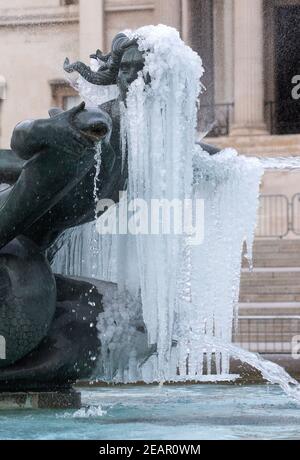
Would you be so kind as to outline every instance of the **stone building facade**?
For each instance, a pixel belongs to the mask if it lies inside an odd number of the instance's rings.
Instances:
[[[232,146],[238,148],[242,153],[271,156],[300,155],[300,0],[9,0],[0,0],[0,148],[8,148],[11,134],[16,123],[24,118],[47,116],[47,109],[52,105],[59,105],[67,108],[75,102],[76,95],[66,82],[62,66],[65,57],[69,56],[71,60],[80,59],[88,63],[89,54],[99,48],[108,52],[113,36],[119,31],[148,24],[164,23],[175,27],[181,32],[182,36],[202,57],[206,71],[204,82],[206,90],[201,99],[202,107],[199,116],[199,131],[208,133],[210,141],[221,147]],[[300,191],[299,175],[282,172],[265,175],[263,193],[271,195],[283,193],[290,199]]]
[[[88,61],[89,53],[98,48],[107,51],[114,35],[120,30],[158,22],[174,26],[180,31],[184,39],[202,56],[206,70],[204,81],[207,91],[202,97],[203,115],[202,126],[216,134],[230,135],[230,139],[242,137],[244,142],[248,137],[271,134],[297,134],[300,130],[300,121],[294,119],[297,115],[297,104],[290,110],[284,110],[284,103],[290,102],[293,88],[295,96],[300,96],[299,80],[297,76],[300,72],[297,55],[300,55],[299,33],[300,12],[300,0],[148,0],[16,0],[0,0],[1,67],[0,80],[2,104],[1,111],[1,147],[6,146],[9,131],[16,120],[28,114],[27,103],[34,116],[42,114],[51,102],[65,93],[57,88],[59,82],[63,83],[62,61],[66,55]],[[290,64],[289,74],[283,70]],[[278,107],[284,113],[278,114]]]

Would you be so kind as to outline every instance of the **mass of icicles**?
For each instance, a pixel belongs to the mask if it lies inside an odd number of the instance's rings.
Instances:
[[[231,342],[239,291],[242,244],[246,240],[250,251],[253,243],[259,185],[262,171],[258,161],[239,156],[233,150],[226,150],[212,158],[196,146],[193,159],[193,198],[205,200],[204,229],[204,244],[189,244],[189,237],[182,236],[177,239],[182,242],[176,255],[173,247],[171,263],[167,267],[167,247],[160,246],[161,253],[154,259],[149,255],[155,251],[160,239],[169,236],[122,236],[98,235],[97,228],[100,223],[91,223],[70,231],[63,238],[63,243],[55,258],[54,269],[67,275],[100,279],[119,283],[119,291],[112,289],[107,290],[104,301],[106,311],[100,315],[98,326],[102,344],[102,354],[96,377],[103,380],[128,383],[138,381],[151,382],[165,380],[169,381],[202,380],[207,378],[211,381],[229,379],[229,359],[231,355],[224,345]],[[165,290],[164,283],[168,284],[174,276],[175,285],[172,329],[168,329],[165,317],[159,309],[151,306],[151,302],[161,308],[166,308],[167,296],[157,303]],[[139,267],[137,237],[144,240],[146,256],[155,262],[150,275],[148,263],[142,272]],[[161,334],[170,346],[170,358],[165,360],[163,374],[160,370],[158,341]],[[149,342],[143,330],[143,321],[155,335]],[[145,314],[145,304],[142,300],[143,295],[150,296],[148,318]],[[141,291],[141,277],[147,276],[149,290]]]
[[[105,312],[100,315],[98,327],[102,348],[96,378],[116,382],[201,380],[205,377],[214,380],[230,379],[229,357],[239,355],[261,370],[268,379],[268,366],[260,366],[253,354],[236,350],[231,344],[239,292],[242,247],[246,240],[250,265],[258,204],[259,188],[264,167],[258,159],[239,156],[235,151],[228,149],[212,157],[194,144],[197,118],[197,101],[201,87],[200,80],[203,70],[200,57],[183,43],[175,30],[164,26],[150,26],[131,33],[138,39],[139,49],[145,53],[145,67],[130,89],[126,106],[121,106],[122,146],[128,155],[129,177],[127,196],[128,204],[138,199],[133,207],[125,207],[127,220],[134,224],[136,235],[100,235],[97,230],[102,229],[102,221],[117,210],[124,215],[124,202],[109,211],[99,221],[66,232],[56,244],[56,256],[52,265],[55,271],[69,275],[100,279],[117,283],[119,289],[109,289],[105,298]],[[151,221],[151,204],[153,199],[190,203],[181,214],[182,232],[164,234],[161,230],[150,235],[143,228]],[[198,211],[203,218],[201,229],[195,225]],[[200,241],[195,241],[195,228],[201,235]],[[147,211],[137,203],[148,204]],[[192,218],[186,226],[186,216]],[[201,204],[204,199],[204,218]],[[151,84],[145,83],[150,75]]]
[[[93,277],[118,282],[121,300],[127,292],[134,300],[138,296],[146,329],[150,355],[143,363],[136,359],[139,350],[132,349],[128,356],[128,367],[136,367],[136,371],[127,372],[126,382],[133,373],[135,379],[166,381],[180,379],[199,380],[203,374],[225,376],[229,374],[229,354],[219,349],[203,346],[204,335],[231,342],[234,314],[238,299],[242,245],[246,238],[250,249],[253,241],[257,207],[258,190],[262,172],[258,161],[248,161],[231,151],[226,151],[212,159],[195,144],[195,134],[197,119],[197,102],[203,70],[200,57],[184,44],[175,30],[162,26],[142,28],[136,32],[140,50],[145,53],[145,69],[130,87],[126,107],[122,107],[122,144],[128,151],[129,174],[128,203],[142,199],[150,211],[153,198],[173,203],[175,199],[182,204],[191,201],[191,211],[198,210],[197,203],[204,199],[204,222],[196,222],[203,226],[204,241],[194,242],[195,235],[189,232],[194,221],[186,228],[186,215],[182,211],[181,232],[177,234],[163,234],[162,229],[155,235],[144,234],[141,228],[151,216],[136,211],[132,218],[136,220],[137,235],[128,237],[96,236],[94,224],[71,232],[70,238],[56,257],[54,268],[70,275]],[[103,351],[120,346],[118,333],[111,335],[106,347],[102,339]],[[122,372],[115,372],[114,376],[121,380],[125,378],[126,366],[122,357]],[[107,311],[116,308],[112,306],[105,312],[109,317],[118,316],[117,312]],[[150,75],[151,85],[146,85],[146,75]],[[131,337],[130,329],[127,320],[127,336]],[[110,363],[106,370],[119,367]],[[125,308],[126,302],[121,301],[119,308]],[[120,326],[122,315],[114,323]],[[112,378],[112,372],[108,370],[107,377]],[[115,307],[119,303],[114,299]]]
[[[145,53],[145,63],[144,70],[131,86],[127,99],[127,106],[122,112],[124,131],[122,144],[127,146],[129,175],[128,194],[129,203],[137,199],[146,203],[149,211],[146,216],[137,214],[136,219],[137,227],[151,217],[151,226],[155,224],[151,211],[153,199],[167,200],[170,204],[174,199],[181,203],[192,197],[193,163],[197,117],[197,100],[200,90],[200,78],[203,72],[202,63],[198,55],[184,44],[176,31],[162,26],[158,28],[152,27],[142,29],[137,32],[140,50]],[[188,235],[164,234],[161,227],[156,235],[138,234],[135,238],[135,249],[138,272],[136,281],[140,291],[144,319],[150,347],[156,345],[155,363],[157,380],[164,381],[176,376],[177,368],[184,368],[188,353],[187,348],[180,358],[181,362],[174,356],[172,345],[175,339],[178,344],[177,348],[181,350],[181,336],[178,336],[178,312],[182,288],[181,284],[187,284],[182,280],[184,259],[183,254]],[[126,282],[126,273],[122,273],[124,278],[123,285],[126,290],[130,289]],[[145,83],[147,74],[151,78],[151,86]]]
[[[228,344],[232,341],[234,320],[237,320],[237,308],[239,296],[241,265],[241,255],[244,241],[246,241],[248,250],[247,256],[251,265],[260,182],[263,172],[257,160],[238,157],[236,152],[228,149],[212,158],[204,152],[199,151],[194,157],[194,199],[203,199],[205,204],[204,233],[203,244],[190,246],[190,299],[179,302],[179,312],[178,323],[181,329],[181,354],[185,349],[189,350],[188,370],[191,375],[195,376],[203,374],[203,364],[206,364],[206,374],[229,375],[229,354],[224,348],[216,345],[203,347],[204,337],[214,337]],[[182,268],[187,272],[187,267]]]

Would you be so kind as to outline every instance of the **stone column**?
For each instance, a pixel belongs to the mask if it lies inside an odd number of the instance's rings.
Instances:
[[[210,0],[190,0],[190,9],[191,15],[190,19],[191,41],[192,48],[199,54],[202,59],[205,72],[201,80],[206,90],[200,95],[200,109],[199,128],[201,132],[210,132],[215,121],[215,92],[214,57],[214,24],[213,11],[214,3]]]
[[[190,4],[190,0],[182,0],[182,19],[181,23],[182,29],[182,38],[187,45],[191,45],[191,13],[192,15]]]
[[[155,0],[155,7],[156,23],[159,23],[174,27],[179,31],[181,31],[182,21],[181,16],[182,18],[182,0]]]
[[[234,101],[235,105],[234,116],[234,124],[232,128],[232,134],[237,135],[266,134],[266,126],[264,122],[264,82],[263,59],[263,0],[234,0]]]
[[[224,97],[223,101],[227,103],[232,103],[234,99],[234,53],[233,46],[234,42],[233,21],[233,6],[234,0],[223,0],[224,6],[224,71]]]
[[[80,59],[85,62],[89,63],[89,55],[93,53],[98,49],[104,52],[104,0],[80,0]]]

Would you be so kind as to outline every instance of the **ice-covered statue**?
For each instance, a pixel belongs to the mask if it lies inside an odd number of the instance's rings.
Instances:
[[[195,143],[203,67],[200,57],[183,43],[177,31],[165,26],[150,26],[116,35],[108,56],[96,51],[90,67],[80,62],[70,63],[67,58],[63,68],[70,73],[80,73],[75,85],[85,102],[67,112],[56,109],[50,111],[51,119],[24,122],[17,126],[12,138],[12,151],[0,153],[0,182],[11,185],[0,194],[0,335],[6,338],[7,357],[0,362],[0,389],[49,389],[66,386],[83,377],[122,382],[185,380],[201,380],[205,374],[217,379],[227,379],[229,372],[229,354],[222,345],[231,341],[233,319],[238,296],[242,246],[246,237],[250,254],[254,233],[258,191],[262,170],[257,161],[247,161],[230,150],[219,153],[214,147]],[[165,206],[174,210],[174,219],[165,218]],[[176,220],[176,230],[164,225]],[[85,282],[74,277],[95,280]]]
[[[230,372],[229,352],[218,341],[230,344],[238,299],[242,245],[247,238],[250,259],[256,217],[258,192],[262,169],[258,161],[245,159],[232,150],[220,152],[216,148],[197,142],[197,127],[203,70],[201,58],[184,43],[175,29],[161,25],[147,27],[118,34],[113,41],[111,54],[103,55],[99,50],[92,57],[90,68],[81,62],[71,63],[66,59],[64,69],[79,76],[74,84],[87,104],[96,105],[108,101],[101,107],[111,115],[113,122],[115,149],[119,149],[128,174],[126,197],[95,223],[82,226],[64,235],[52,264],[57,271],[70,275],[104,279],[118,284],[118,295],[113,302],[108,298],[104,303],[104,312],[99,315],[99,331],[106,330],[106,334],[102,337],[101,364],[98,369],[99,378],[117,382],[187,380],[202,380],[204,374],[211,379],[227,379]],[[178,226],[175,231],[169,227],[168,210],[176,216]],[[127,225],[114,225],[125,217]],[[104,234],[106,228],[113,229],[113,235]],[[78,252],[85,255],[80,260],[77,256]]]
[[[65,71],[69,73],[78,72],[83,79],[79,85],[82,95],[97,106],[101,100],[101,91],[103,94],[103,87],[117,85],[119,98],[114,98],[112,102],[105,107],[113,116],[114,125],[119,127],[120,121],[120,101],[126,105],[126,100],[129,88],[134,81],[137,80],[139,73],[143,74],[146,85],[151,86],[151,80],[150,73],[145,70],[145,56],[149,50],[141,48],[139,44],[141,38],[138,33],[127,32],[117,34],[112,43],[111,52],[105,56],[100,50],[90,56],[96,70],[92,70],[92,68],[81,62],[70,63],[67,57],[64,64]],[[205,144],[205,148],[211,155],[219,152],[215,147]],[[97,92],[95,89],[81,83],[84,81],[94,85],[101,86],[101,90]],[[143,136],[142,131],[139,135]],[[173,46],[171,42],[169,46]]]

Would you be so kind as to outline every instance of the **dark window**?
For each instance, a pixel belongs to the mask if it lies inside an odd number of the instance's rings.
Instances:
[[[299,83],[300,75],[300,5],[295,6],[283,7],[277,8],[276,15],[276,96],[276,100],[273,109],[273,118],[277,134],[293,134],[300,133],[300,102],[296,85]]]
[[[61,0],[61,5],[63,6],[74,5],[79,3],[79,0]]]
[[[48,83],[50,83],[52,99],[51,104],[52,106],[57,107],[63,108],[65,110],[71,109],[74,105],[79,104],[80,100],[77,92],[71,87],[67,81],[63,80],[52,80]]]

